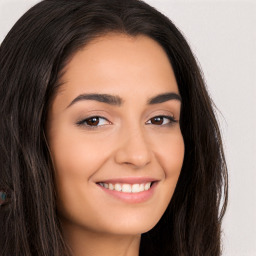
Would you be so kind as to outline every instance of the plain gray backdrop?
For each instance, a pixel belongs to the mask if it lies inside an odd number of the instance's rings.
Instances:
[[[229,171],[229,203],[227,212],[224,219],[223,228],[223,236],[224,256],[252,256],[256,255],[256,143],[256,69],[256,1],[234,1],[230,0],[222,1],[206,0],[202,1],[190,0],[145,0],[150,4],[168,16],[184,34],[197,58],[204,73],[209,92],[213,99],[218,109],[217,113],[224,141],[225,150]],[[27,9],[39,1],[35,0],[0,0],[0,42],[18,19]]]

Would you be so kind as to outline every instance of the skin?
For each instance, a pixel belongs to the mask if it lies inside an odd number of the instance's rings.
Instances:
[[[58,200],[58,210],[65,238],[75,256],[91,255],[132,256],[138,256],[141,234],[150,230],[157,224],[171,200],[182,166],[184,154],[184,143],[179,124],[181,101],[174,99],[151,105],[147,104],[147,100],[159,94],[172,92],[179,94],[178,88],[173,70],[166,54],[159,44],[150,38],[142,35],[134,37],[121,34],[111,33],[94,40],[75,54],[67,65],[62,80],[63,84],[50,106],[47,127],[47,137],[55,170],[55,178]],[[129,177],[153,177],[159,181],[152,197],[144,203],[128,203],[110,196],[99,187],[96,182],[112,178]],[[70,104],[76,97],[85,93],[100,93],[118,96],[124,101],[122,105],[113,105],[93,100],[80,100]],[[100,116],[104,117],[94,128],[90,128],[91,123],[80,121],[92,116]],[[178,122],[171,122],[166,118],[160,118],[160,122],[155,122],[154,117],[163,116],[172,116]]]

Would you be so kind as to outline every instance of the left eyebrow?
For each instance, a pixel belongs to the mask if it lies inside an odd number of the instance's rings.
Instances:
[[[124,100],[118,96],[107,94],[102,94],[95,93],[91,94],[81,94],[74,99],[67,107],[68,108],[74,104],[80,101],[89,100],[97,101],[116,106],[120,106],[123,104]],[[150,97],[147,101],[147,104],[150,105],[162,103],[171,100],[177,100],[181,102],[181,97],[180,95],[176,93],[170,92],[171,93],[166,93],[160,94],[151,98]]]
[[[172,93],[166,93],[160,94],[151,98],[147,101],[147,105],[148,103],[149,105],[162,103],[170,100],[177,100],[181,102],[182,100],[180,95],[176,93],[170,92]]]

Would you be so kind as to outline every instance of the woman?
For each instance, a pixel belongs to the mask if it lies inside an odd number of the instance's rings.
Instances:
[[[169,19],[142,1],[132,0],[99,0],[91,1],[45,0],[30,9],[14,26],[1,45],[0,60],[1,73],[0,100],[1,107],[0,136],[0,162],[1,168],[0,189],[2,198],[0,211],[1,221],[1,241],[2,255],[188,255],[221,255],[221,221],[227,205],[227,172],[220,134],[213,108],[197,64],[185,39]]]

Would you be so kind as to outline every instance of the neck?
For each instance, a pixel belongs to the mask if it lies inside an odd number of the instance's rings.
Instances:
[[[70,226],[66,223],[62,223],[62,226],[64,234],[64,238],[66,242],[70,248],[73,256],[100,256],[104,255],[109,256],[139,256],[139,248],[140,244],[141,234],[133,235],[116,234],[102,233],[93,231],[83,228],[79,227],[75,228]]]

